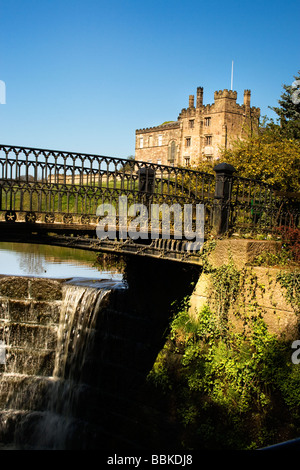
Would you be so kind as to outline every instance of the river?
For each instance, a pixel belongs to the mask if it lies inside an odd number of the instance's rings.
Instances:
[[[69,248],[41,245],[1,242],[0,245],[0,275],[33,276],[43,278],[54,278],[58,279],[75,278],[84,278],[96,280],[103,279],[122,280],[122,275],[117,268],[104,271],[95,266],[96,258],[96,253],[83,250]]]

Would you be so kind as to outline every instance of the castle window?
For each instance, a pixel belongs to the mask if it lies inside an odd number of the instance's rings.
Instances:
[[[172,163],[175,161],[176,153],[176,142],[174,141],[173,140],[169,146],[168,151],[168,160],[171,164]]]
[[[140,149],[141,148],[143,148],[143,137],[140,137],[139,142]]]
[[[186,166],[190,166],[190,157],[188,156],[186,157],[184,157],[185,163]]]
[[[211,123],[211,117],[206,117],[205,120],[205,127],[210,127]]]
[[[162,135],[158,135],[158,146],[161,146],[162,144]]]
[[[190,129],[194,128],[194,120],[189,120],[189,128],[192,128]]]
[[[206,136],[205,139],[205,145],[211,145],[212,143],[212,136]]]
[[[187,137],[185,141],[185,145],[186,147],[190,147],[191,145],[191,138],[189,137]]]

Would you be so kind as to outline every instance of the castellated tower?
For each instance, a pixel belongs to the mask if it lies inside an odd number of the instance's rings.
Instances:
[[[226,89],[214,92],[214,104],[203,105],[203,87],[197,87],[196,108],[194,95],[189,95],[188,107],[182,109],[176,121],[149,128],[136,130],[136,160],[168,165],[181,166],[195,166],[200,160],[218,160],[220,153],[220,149],[231,147],[235,139],[242,139],[258,131],[260,112],[259,108],[251,107],[251,90],[245,90],[243,104],[237,104],[237,92]]]

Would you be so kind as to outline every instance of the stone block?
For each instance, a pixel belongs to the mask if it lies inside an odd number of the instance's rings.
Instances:
[[[59,321],[61,301],[46,302],[42,301],[26,300],[21,301],[17,300],[8,300],[7,303],[8,312],[7,317],[12,322],[34,323],[46,325],[55,323],[56,325]],[[0,304],[0,313],[1,311],[1,302]]]
[[[0,279],[0,296],[6,297],[14,299],[24,299],[28,298],[28,279],[26,278],[8,276],[10,277],[3,277],[3,275]]]
[[[27,375],[32,376],[52,376],[54,367],[55,359],[55,351],[51,350],[39,350],[39,351],[27,348],[28,349],[23,349],[17,348],[11,347],[13,348],[8,348],[5,369],[5,373],[16,374],[21,374],[23,377]]]
[[[24,349],[48,349],[52,350],[55,348],[57,340],[57,328],[51,327],[18,323],[5,323],[0,325],[0,339],[2,337],[6,345],[10,347],[16,347]],[[2,336],[1,334],[2,329]]]
[[[0,300],[0,319],[8,319],[9,317],[9,300],[1,299]]]
[[[17,322],[27,322],[30,318],[29,312],[30,310],[30,301],[28,300],[8,300],[8,313],[9,313],[8,317],[10,321]]]
[[[218,267],[224,264],[228,264],[232,260],[236,267],[240,269],[244,266],[252,262],[258,255],[267,251],[272,253],[276,253],[280,250],[281,246],[280,242],[264,240],[233,239],[232,239],[226,239],[222,240],[218,240],[215,248],[208,257],[209,262],[211,263],[213,267]]]
[[[56,280],[46,279],[31,279],[29,282],[29,294],[30,298],[40,301],[45,301],[62,300],[62,282]]]

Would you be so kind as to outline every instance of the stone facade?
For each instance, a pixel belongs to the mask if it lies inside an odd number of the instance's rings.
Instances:
[[[233,305],[231,305],[228,314],[228,319],[231,326],[237,332],[242,330],[245,326],[244,322],[245,318],[262,317],[270,333],[275,335],[279,338],[292,341],[299,338],[299,318],[297,313],[286,297],[286,290],[281,285],[277,278],[278,273],[284,272],[283,267],[255,266],[255,257],[265,252],[276,254],[281,250],[281,242],[244,239],[218,240],[215,248],[208,256],[208,261],[213,269],[232,263],[240,273],[242,286]],[[212,301],[212,273],[207,270],[201,274],[190,299],[190,314],[192,318],[196,318],[205,305],[215,308]],[[291,270],[287,266],[286,271]]]
[[[197,91],[196,108],[194,101],[194,95],[189,95],[189,107],[181,110],[177,121],[165,123],[159,126],[136,130],[135,160],[177,166],[194,166],[203,159],[210,160],[219,158],[220,148],[230,148],[234,140],[241,138],[258,131],[260,113],[260,109],[250,106],[251,93],[249,89],[244,91],[244,101],[242,105],[237,103],[237,92],[225,89],[214,93],[214,104],[203,105],[203,88],[198,86]]]

